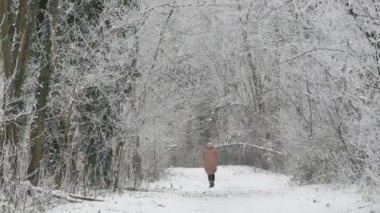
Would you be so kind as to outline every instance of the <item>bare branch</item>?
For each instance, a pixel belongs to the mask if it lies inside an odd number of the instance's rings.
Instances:
[[[233,146],[240,146],[247,147],[245,146],[257,149],[264,151],[270,152],[281,155],[284,153],[268,148],[267,148],[260,146],[247,143],[245,143],[241,142],[241,143],[222,144],[217,145],[214,147],[221,148]]]
[[[165,31],[171,16],[172,16],[172,15],[174,11],[174,9],[172,8],[169,13],[165,21],[165,23],[160,33],[160,35],[156,50],[155,51],[153,62],[151,68],[152,70],[155,67],[157,58],[158,56],[158,51],[160,50],[161,44],[163,40],[164,34]]]
[[[289,0],[283,4],[279,6],[274,8],[266,13],[261,17],[256,20],[260,20],[259,21],[264,19],[267,16],[273,12],[278,10],[279,9],[280,9],[290,3],[294,1],[293,0]]]
[[[301,57],[309,54],[313,52],[322,51],[331,51],[340,52],[344,53],[345,52],[344,50],[328,48],[316,48],[309,50],[300,54],[296,56],[281,62],[278,64],[281,64],[296,60],[296,59],[301,58]]]
[[[176,8],[194,7],[226,7],[242,5],[250,5],[250,3],[243,4],[239,3],[235,3],[221,4],[193,4],[179,5],[175,5],[168,3],[166,4],[159,5],[156,7],[161,7],[166,6]]]
[[[0,26],[1,27],[5,22],[5,15],[4,13],[1,19]]]

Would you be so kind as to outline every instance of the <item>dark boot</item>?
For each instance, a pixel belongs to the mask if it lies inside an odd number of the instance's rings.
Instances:
[[[211,188],[214,187],[215,175],[216,174],[211,174],[209,176],[208,174],[209,185],[210,183],[209,187]]]

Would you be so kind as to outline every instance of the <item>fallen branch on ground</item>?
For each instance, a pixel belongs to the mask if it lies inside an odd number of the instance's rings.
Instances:
[[[95,201],[102,202],[103,200],[92,198],[82,196],[71,194],[67,194],[63,192],[56,190],[49,190],[38,187],[32,185],[28,182],[26,182],[29,186],[29,190],[36,191],[34,192],[41,193],[46,193],[52,195],[52,196],[57,198],[64,199],[70,202],[80,203],[82,201],[80,200],[91,201]]]
[[[63,199],[69,202],[76,203],[81,203],[83,200],[88,201],[94,201],[101,202],[105,200],[103,200],[92,198],[76,195],[72,194],[68,194],[61,191],[45,189],[40,187],[34,186],[29,182],[27,181],[19,183],[16,183],[12,181],[6,180],[4,181],[8,183],[8,184],[19,185],[23,187],[28,190],[28,193],[32,194],[30,195],[39,194],[48,194],[54,197],[59,199]]]
[[[69,197],[82,200],[91,201],[103,202],[104,200],[97,199],[93,198],[86,197],[70,194],[68,194]]]

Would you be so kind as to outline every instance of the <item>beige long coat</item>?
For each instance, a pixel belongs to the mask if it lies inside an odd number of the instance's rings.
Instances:
[[[218,155],[218,153],[216,149],[213,144],[209,143],[205,146],[205,148],[203,152],[203,161],[205,170],[208,175],[213,174],[217,171]]]

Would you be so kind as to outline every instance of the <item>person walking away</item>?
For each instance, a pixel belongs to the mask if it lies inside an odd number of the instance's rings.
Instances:
[[[205,170],[208,176],[209,183],[209,187],[211,188],[214,187],[215,183],[215,174],[217,170],[218,157],[218,153],[215,147],[212,143],[207,143],[204,149],[203,154],[203,161]]]

